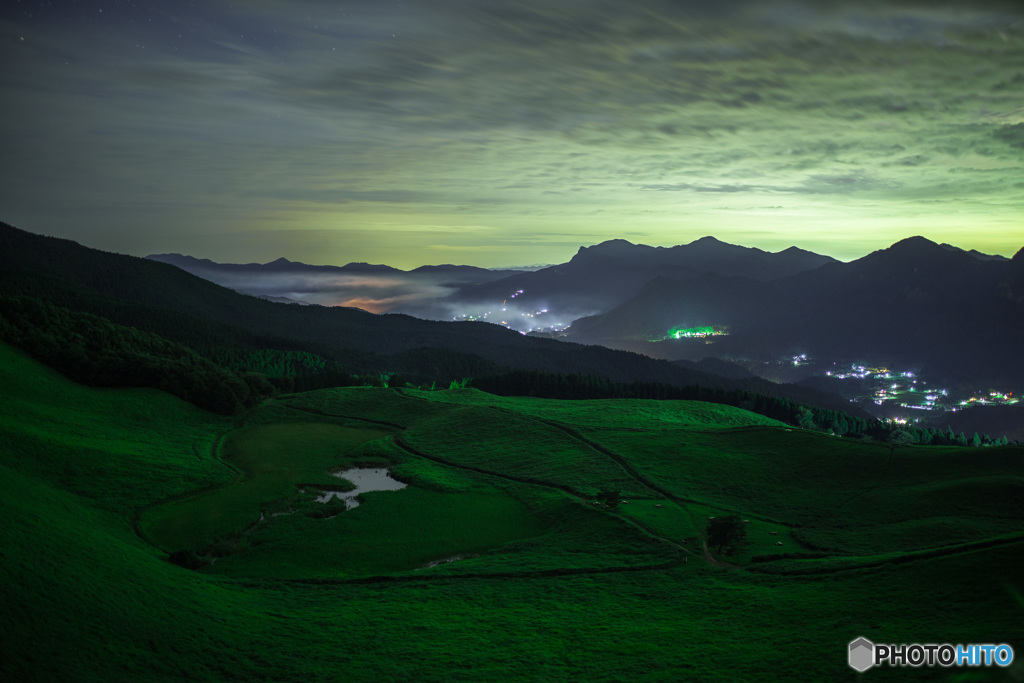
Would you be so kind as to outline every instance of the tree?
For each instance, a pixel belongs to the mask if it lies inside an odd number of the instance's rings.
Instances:
[[[393,373],[387,378],[386,386],[393,388],[404,388],[408,383],[408,378],[401,373]]]
[[[833,432],[841,436],[847,434],[850,430],[849,424],[845,416],[840,412],[837,417],[832,421],[831,426]]]
[[[798,410],[797,425],[800,428],[805,429],[816,430],[819,426],[814,422],[811,410],[805,406],[801,406]]]
[[[909,431],[899,429],[892,432],[889,439],[890,443],[890,459],[894,455],[896,446],[903,446],[913,444],[913,438]]]
[[[193,570],[201,568],[204,564],[203,560],[192,550],[188,549],[181,549],[170,554],[168,559],[172,563],[184,568]]]
[[[615,509],[619,506],[621,499],[621,491],[614,489],[602,489],[599,493],[597,497],[598,500],[608,507]]]
[[[711,546],[717,546],[717,552],[721,553],[723,548],[728,544],[744,540],[746,536],[746,526],[738,515],[729,515],[709,519],[706,530],[707,543]]]

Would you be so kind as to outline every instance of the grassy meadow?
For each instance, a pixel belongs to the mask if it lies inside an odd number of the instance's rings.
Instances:
[[[1024,662],[1007,669],[878,668],[859,675],[846,665],[846,644],[861,635],[875,642],[1009,643],[1024,658],[1024,448],[896,447],[801,431],[736,408],[699,402],[623,400],[577,402],[492,396],[472,389],[437,391],[343,388],[280,396],[235,419],[212,415],[155,390],[96,390],[77,385],[6,346],[0,346],[0,680],[546,681],[813,680],[1024,680]],[[332,473],[358,466],[387,467],[406,489],[361,493],[359,507],[315,501],[319,492],[351,487]],[[721,554],[703,544],[707,518],[729,513],[746,519],[747,539]],[[609,508],[597,499],[602,490],[616,490],[624,502]],[[182,550],[197,561],[193,570],[168,561]]]

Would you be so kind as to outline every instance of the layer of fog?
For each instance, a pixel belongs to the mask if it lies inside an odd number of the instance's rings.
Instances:
[[[285,301],[303,304],[356,307],[373,313],[402,313],[425,319],[453,321],[462,320],[479,320],[501,325],[521,332],[557,332],[569,326],[574,319],[596,313],[595,309],[571,305],[567,306],[534,297],[515,299],[523,293],[512,289],[502,298],[481,297],[473,292],[480,274],[387,271],[379,273],[253,272],[234,272],[220,269],[191,267],[189,272],[242,293],[275,301]]]

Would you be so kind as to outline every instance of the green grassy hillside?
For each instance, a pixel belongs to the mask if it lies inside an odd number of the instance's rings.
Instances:
[[[694,402],[610,401],[580,402],[501,398],[470,390],[428,392],[349,388],[281,396],[236,419],[217,417],[154,390],[102,390],[80,387],[6,346],[0,346],[0,671],[2,680],[452,680],[854,680],[858,675],[846,665],[846,644],[861,635],[877,642],[1009,643],[1024,652],[1023,449],[896,448],[790,429],[742,410]],[[387,467],[408,488],[364,493],[357,508],[315,502],[315,493],[348,485],[331,473],[355,466]],[[1010,670],[878,669],[863,675],[886,680],[912,676],[940,680],[1014,680],[1023,672],[1019,662]],[[721,555],[705,550],[702,537],[708,517],[733,513],[748,520],[748,541]],[[595,496],[603,489],[617,489],[625,503],[607,509]],[[195,570],[168,562],[169,552],[191,550]]]

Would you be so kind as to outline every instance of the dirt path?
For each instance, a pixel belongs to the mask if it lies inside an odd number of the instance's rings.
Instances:
[[[686,504],[708,505],[703,502],[681,496],[647,478],[621,455],[584,435],[570,425],[496,406],[486,406],[492,410],[539,422],[560,431],[576,441],[612,460],[630,478],[679,509],[689,517],[700,545],[699,549],[688,547],[665,536],[643,522],[618,511],[599,509],[601,513],[613,515],[649,537],[672,547],[680,555],[676,560],[652,565],[591,568],[571,568],[518,572],[472,573],[447,575],[395,576],[386,575],[343,579],[307,579],[286,581],[305,583],[361,583],[474,578],[519,578],[567,576],[585,574],[662,570],[676,567],[686,562],[690,556],[703,557],[709,564],[723,568],[763,572],[769,568],[755,566],[743,567],[717,558],[710,550],[702,529],[702,521]],[[281,402],[282,407],[309,414],[387,427],[396,431],[390,438],[396,447],[411,456],[426,459],[441,465],[514,482],[557,490],[584,504],[592,502],[592,497],[570,486],[531,477],[512,475],[463,464],[423,452],[404,441],[401,434],[407,426],[360,416],[330,413],[311,408],[300,407]],[[964,553],[1001,545],[1024,542],[1024,533],[948,547],[926,550],[857,563],[853,557],[850,566],[832,567],[810,565],[779,574],[826,574]],[[140,516],[152,507],[203,494],[224,486],[212,486],[169,498],[139,509],[132,520],[132,526],[138,536],[154,547],[158,547],[142,533],[139,524]],[[221,458],[220,448],[229,431],[218,436],[210,447],[210,456],[234,472],[234,478],[228,486],[236,484],[242,473]],[[405,398],[426,401],[430,400],[402,392]],[[868,492],[863,490],[844,502]],[[759,518],[775,523],[781,523],[773,519]]]
[[[132,512],[131,525],[134,532],[138,537],[151,546],[163,552],[170,552],[156,543],[143,532],[140,525],[141,517],[149,511],[157,507],[207,494],[213,491],[229,487],[235,485],[242,475],[241,470],[223,460],[221,456],[221,447],[225,438],[236,429],[231,429],[217,435],[209,447],[209,459],[219,463],[233,473],[233,478],[229,483],[211,485],[174,495],[137,508]],[[193,452],[198,452],[198,448],[193,443]]]
[[[520,483],[554,489],[566,493],[581,503],[591,503],[593,498],[571,487],[529,477],[511,475],[453,462],[440,457],[427,454],[403,442],[398,434],[390,438],[396,446],[409,454],[426,459],[441,465]],[[687,548],[661,535],[644,523],[623,515],[599,509],[598,511],[610,514],[639,529],[646,535],[669,545],[678,551],[691,555],[696,554]]]

